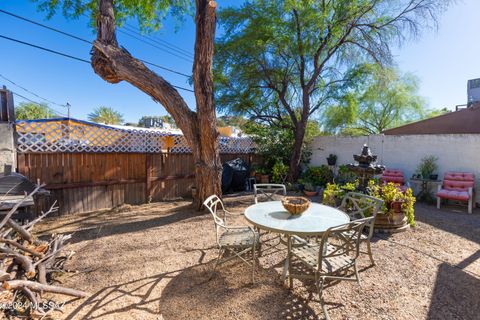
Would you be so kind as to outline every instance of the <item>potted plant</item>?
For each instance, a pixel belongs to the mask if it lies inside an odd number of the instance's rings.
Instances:
[[[437,180],[438,178],[438,174],[436,173],[438,169],[438,167],[437,163],[438,157],[431,155],[423,158],[422,158],[418,167],[417,170],[421,174],[423,179],[428,179]]]
[[[409,187],[404,193],[393,183],[389,183],[381,186],[377,184],[372,179],[369,183],[368,188],[370,195],[382,199],[384,203],[375,221],[375,228],[383,230],[403,230],[409,225],[414,226],[414,210],[413,206],[416,200]]]
[[[328,165],[332,166],[336,165],[337,157],[335,154],[328,154],[330,155],[326,158],[327,160]]]
[[[262,167],[258,167],[255,171],[255,177],[257,182],[260,183],[269,183],[269,176],[268,171],[266,168]]]
[[[315,186],[310,182],[306,182],[304,185],[304,189],[303,191],[306,196],[311,197],[315,196],[317,195],[317,191]]]

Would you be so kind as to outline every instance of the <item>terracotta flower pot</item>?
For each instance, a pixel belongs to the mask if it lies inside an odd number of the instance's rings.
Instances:
[[[401,201],[395,201],[390,204],[390,208],[396,213],[401,213],[402,211],[402,204],[405,202]]]
[[[306,196],[311,197],[316,196],[318,192],[316,191],[309,191],[305,190],[303,191]]]
[[[260,182],[261,180],[261,183],[269,183],[269,175],[263,174],[261,176]]]

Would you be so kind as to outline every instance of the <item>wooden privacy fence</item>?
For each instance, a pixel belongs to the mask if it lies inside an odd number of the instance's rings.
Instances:
[[[191,198],[191,189],[194,177],[194,166],[192,154],[186,153],[86,153],[18,153],[18,172],[26,176],[32,181],[40,180],[52,194],[45,200],[38,209],[45,208],[55,200],[60,204],[59,214],[67,214],[92,211],[100,209],[111,208],[124,204],[140,204],[152,201],[160,201],[182,197]],[[241,158],[249,164],[257,163],[260,159],[255,154],[221,154],[222,162],[237,158]]]

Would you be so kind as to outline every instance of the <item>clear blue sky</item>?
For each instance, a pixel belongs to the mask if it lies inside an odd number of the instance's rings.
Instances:
[[[57,56],[5,40],[0,38],[0,74],[8,78],[45,98],[61,104],[68,102],[72,105],[72,116],[83,119],[96,107],[103,105],[112,107],[123,113],[126,121],[134,122],[144,115],[161,115],[166,114],[162,106],[152,101],[149,97],[127,83],[109,84],[99,78],[88,64]],[[453,6],[441,17],[439,31],[425,31],[420,39],[410,42],[395,50],[396,61],[403,72],[411,72],[421,79],[420,93],[429,103],[430,108],[446,107],[453,109],[456,104],[466,103],[466,83],[468,79],[480,77],[480,43],[478,35],[480,28],[480,0],[464,0]],[[88,60],[90,45],[63,36],[0,13],[0,34],[70,54]],[[37,11],[36,4],[26,0],[1,1],[0,8],[88,39],[94,39],[93,29],[89,28],[87,19],[67,20],[60,15],[56,15],[50,20],[45,20],[45,14]],[[187,74],[191,74],[191,63],[119,33],[119,42],[135,56],[179,71]],[[175,33],[173,25],[168,24],[154,36],[165,40],[193,53],[194,30],[191,18],[187,18],[187,22]],[[186,78],[153,68],[175,85],[191,88]],[[1,79],[0,83],[27,97],[37,101],[41,100]],[[194,108],[194,97],[192,93],[180,91],[190,106]],[[218,1],[221,6],[235,1]],[[61,107],[50,105],[55,109],[65,112]],[[22,100],[16,97],[17,103]]]

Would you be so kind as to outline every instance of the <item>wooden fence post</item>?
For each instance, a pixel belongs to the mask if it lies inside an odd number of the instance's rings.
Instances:
[[[147,153],[146,154],[146,189],[145,187],[146,193],[146,201],[147,203],[151,203],[152,199],[152,173],[152,163],[151,154]]]
[[[0,166],[0,172],[15,171],[17,166],[16,159],[17,150],[16,150],[15,117],[13,95],[4,85],[0,92]]]

